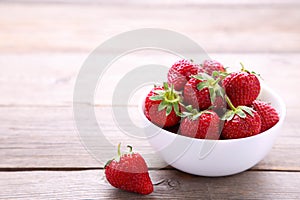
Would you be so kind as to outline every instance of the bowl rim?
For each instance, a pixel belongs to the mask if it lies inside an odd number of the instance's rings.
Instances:
[[[150,125],[155,126],[159,129],[168,134],[173,134],[170,136],[177,137],[184,137],[184,139],[189,139],[193,141],[191,142],[195,142],[197,141],[201,142],[206,141],[204,142],[230,143],[234,143],[244,141],[254,140],[267,135],[271,134],[272,130],[282,125],[286,115],[286,106],[282,98],[272,89],[267,85],[265,83],[261,83],[261,90],[263,90],[272,95],[278,101],[279,105],[279,109],[275,110],[279,113],[279,120],[274,126],[267,130],[261,133],[249,137],[233,139],[215,140],[205,139],[193,138],[173,133],[158,126],[153,123],[149,120],[147,118],[144,113],[144,101],[149,91],[144,95],[141,96],[138,106],[138,110],[142,118],[147,121]]]

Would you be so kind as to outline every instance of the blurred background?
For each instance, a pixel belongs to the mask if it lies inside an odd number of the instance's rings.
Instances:
[[[0,105],[41,105],[54,104],[63,105],[72,103],[72,92],[76,76],[83,62],[90,52],[103,42],[117,34],[139,28],[164,28],[184,34],[194,40],[204,48],[212,58],[221,60],[227,66],[237,66],[241,60],[253,70],[257,70],[271,84],[286,95],[286,91],[277,80],[282,77],[289,84],[289,77],[298,75],[298,54],[300,50],[300,2],[296,0],[266,0],[262,1],[254,0],[214,0],[210,1],[202,0],[169,0],[165,1],[155,0],[129,0],[125,1],[119,0],[112,1],[100,0],[0,0],[0,67],[2,71],[0,78],[0,91],[4,94],[0,99]],[[268,76],[268,70],[279,70],[293,66],[297,72],[291,74],[281,70],[277,78]],[[130,60],[137,59],[138,55]]]
[[[121,32],[146,27],[164,28],[180,32],[192,38],[198,42],[210,53],[222,52],[253,52],[266,53],[295,52],[299,51],[299,0],[266,0],[262,1],[256,0],[188,0],[184,1],[178,0],[145,0],[141,1],[135,0],[124,1],[120,0],[109,1],[103,0],[1,0],[1,52],[15,52],[19,53],[42,52],[89,52],[99,44],[108,38]]]

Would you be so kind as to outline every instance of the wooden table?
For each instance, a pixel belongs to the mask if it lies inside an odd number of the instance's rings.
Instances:
[[[109,3],[103,1],[77,1],[57,0],[55,4],[49,0],[41,2],[36,1],[15,0],[0,2],[0,89],[1,93],[0,104],[0,199],[95,199],[108,198],[113,199],[158,198],[183,199],[187,198],[204,199],[300,199],[300,128],[298,115],[300,114],[299,100],[300,54],[300,4],[295,0],[281,2],[274,0],[269,0],[260,5],[258,1],[243,1],[239,4],[232,0],[221,3],[216,0],[209,3],[190,0],[185,3],[177,0],[173,4],[147,0],[142,3],[132,0],[127,4],[120,1]],[[215,178],[192,176],[169,167],[158,169],[159,163],[150,162],[150,176],[155,184],[155,191],[149,196],[140,196],[115,189],[106,183],[102,166],[84,148],[76,131],[72,110],[72,99],[74,83],[78,72],[85,59],[94,48],[112,36],[122,32],[145,27],[163,28],[180,32],[195,40],[208,52],[211,57],[220,60],[228,66],[238,65],[239,60],[262,74],[265,82],[276,90],[284,99],[287,106],[287,116],[283,129],[272,150],[265,159],[248,171],[234,176]],[[115,146],[119,140],[134,145],[136,150],[143,154],[150,150],[149,144],[123,138],[121,133],[110,119],[99,115],[101,121],[106,124],[106,131]],[[121,62],[134,65],[136,59],[150,61],[149,55],[157,56],[155,52],[145,52],[131,57]],[[98,97],[96,101],[96,110],[104,112],[111,110],[109,99]],[[134,101],[130,109],[137,109]],[[174,60],[165,60],[167,64]],[[121,72],[114,77],[122,76]]]

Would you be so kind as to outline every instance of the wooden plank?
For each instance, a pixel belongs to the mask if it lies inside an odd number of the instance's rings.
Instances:
[[[262,2],[258,0],[238,0],[240,1],[232,0],[209,0],[211,1],[203,0],[187,0],[183,1],[179,0],[172,0],[172,2],[156,0],[145,0],[141,1],[137,0],[128,0],[124,3],[124,1],[120,0],[109,1],[103,0],[46,0],[42,1],[36,0],[2,0],[1,3],[20,3],[18,4],[27,3],[32,3],[47,4],[51,3],[56,4],[88,4],[115,5],[119,6],[124,4],[136,5],[136,4],[141,5],[157,5],[164,6],[166,5],[171,6],[178,5],[182,6],[193,5],[191,6],[200,5],[205,5],[203,6],[212,5],[234,6],[247,5],[256,5],[262,6],[266,5],[270,6],[279,5],[298,5],[300,1],[294,0],[288,0],[284,1],[278,0],[265,0]]]
[[[101,162],[95,159],[84,147],[76,130],[75,124],[71,107],[0,107],[0,142],[1,146],[0,157],[0,169],[53,168],[77,168],[81,169],[96,168],[102,168],[107,159],[115,155],[113,150],[99,144],[99,148],[102,153],[97,157]],[[272,150],[268,156],[261,162],[252,169],[257,170],[287,170],[300,171],[300,136],[298,119],[299,109],[289,110],[283,129]],[[97,119],[103,133],[110,143],[115,146],[120,142],[125,145],[130,144],[139,152],[144,156],[150,168],[155,169],[166,166],[153,151],[145,137],[141,139],[127,134],[120,130],[114,121],[110,107],[97,107],[96,110]],[[129,110],[132,120],[138,125],[140,121],[136,107],[130,107]],[[124,125],[130,129],[133,125],[125,123]],[[101,155],[108,156],[105,160]]]
[[[97,46],[112,36],[122,32],[145,27],[154,27],[172,30],[182,33],[193,39],[209,52],[299,52],[300,30],[299,23],[300,19],[299,4],[288,4],[284,6],[261,6],[260,3],[252,6],[235,6],[231,4],[227,6],[220,6],[216,5],[206,6],[201,4],[184,7],[180,4],[170,5],[153,4],[149,5],[141,4],[121,4],[123,6],[100,4],[13,4],[2,3],[0,7],[0,38],[1,44],[0,53],[9,52],[72,52],[76,51],[89,52]]]
[[[154,186],[154,192],[147,196],[143,196],[132,193],[125,192],[114,188],[107,183],[105,179],[103,170],[88,170],[86,171],[75,171],[59,172],[55,171],[17,172],[0,172],[0,184],[1,190],[0,199],[75,199],[113,199],[160,199],[164,198],[179,199],[213,199],[211,200],[223,199],[300,199],[300,193],[299,188],[300,180],[300,172],[246,172],[233,176],[217,178],[211,178],[192,176],[175,170],[149,171],[152,181],[159,184]]]
[[[88,55],[83,53],[45,54],[27,54],[23,55],[11,54],[0,54],[0,68],[4,73],[0,73],[0,91],[3,94],[0,99],[0,105],[5,106],[25,106],[48,105],[71,105],[73,100],[73,91],[76,78],[81,66],[84,62]],[[209,54],[210,57],[221,61],[224,65],[235,69],[239,69],[239,62],[243,62],[248,68],[261,74],[265,82],[282,96],[289,108],[298,107],[299,105],[297,98],[294,98],[294,86],[299,84],[300,70],[300,62],[299,58],[300,54]],[[102,85],[110,85],[110,87],[105,87],[99,86],[95,94],[95,103],[98,105],[110,105],[114,89],[120,79],[127,73],[139,66],[151,63],[170,66],[180,58],[165,53],[152,51],[142,51],[131,54],[120,59],[111,66],[102,79]],[[129,102],[130,105],[135,105],[141,95],[137,94],[134,101]],[[284,80],[284,85],[280,80]]]

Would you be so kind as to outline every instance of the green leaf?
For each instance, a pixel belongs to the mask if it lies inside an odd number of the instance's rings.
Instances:
[[[179,107],[178,103],[174,103],[173,106],[175,112],[179,117],[180,114]]]
[[[216,93],[214,89],[215,88],[210,87],[209,90],[210,97],[211,103],[214,103],[216,98]]]
[[[192,116],[192,113],[188,112],[182,112],[182,115],[185,117]]]
[[[193,109],[192,105],[189,105],[185,107],[186,109],[187,110],[191,112]]]
[[[225,121],[225,120],[229,121],[233,119],[231,118],[233,118],[235,114],[234,111],[230,110],[226,112],[221,119],[221,120]]]
[[[207,114],[213,114],[213,112],[208,110],[205,110],[201,112],[202,114],[206,113]]]
[[[246,112],[253,117],[254,116],[253,111],[253,109],[249,107],[245,106],[239,106],[239,108],[240,108]]]
[[[212,74],[213,77],[215,77],[219,76],[220,72],[216,71],[213,71]]]
[[[155,90],[153,91],[155,94],[162,95],[166,92],[165,91],[161,90]]]
[[[206,81],[202,81],[204,82],[200,82],[197,86],[197,88],[199,91],[203,89],[208,87],[208,82]]]
[[[172,109],[172,105],[168,104],[166,110],[166,116],[167,116],[171,113]]]
[[[207,73],[203,73],[202,75],[205,81],[206,80],[212,80],[213,78],[209,75]]]
[[[204,79],[203,78],[202,74],[198,74],[197,75],[193,75],[190,77],[200,80]]]
[[[244,113],[242,109],[238,109],[235,111],[238,116],[242,118],[246,118],[246,114]]]
[[[219,86],[217,90],[217,95],[220,96],[224,99],[225,95],[225,91],[224,88],[223,88]]]
[[[152,96],[148,99],[155,101],[159,100],[163,100],[165,98],[163,96],[155,95],[157,96]]]
[[[196,113],[198,114],[193,115],[191,119],[194,120],[196,120],[204,113],[200,112]]]
[[[168,83],[166,82],[164,82],[163,85],[164,89],[167,90],[169,89]]]
[[[221,79],[223,79],[231,73],[225,72],[219,72],[219,76],[223,78]],[[227,68],[226,67],[226,69],[227,69]]]
[[[158,109],[158,111],[160,111],[164,110],[167,106],[167,104],[163,101],[159,104]]]

